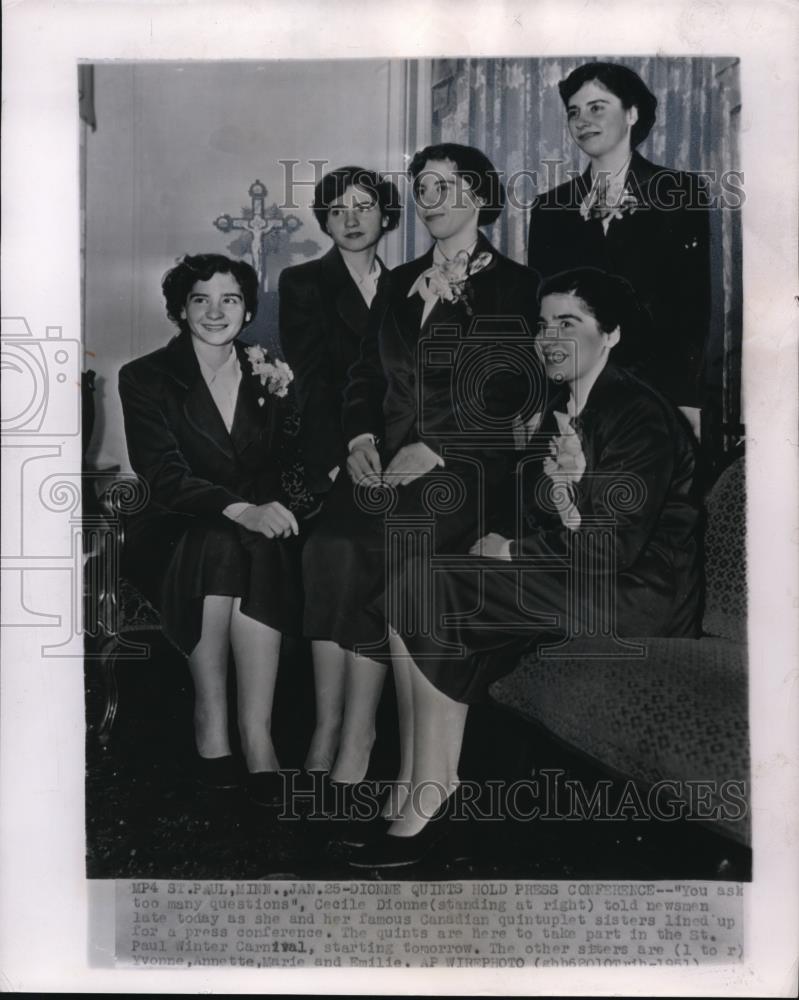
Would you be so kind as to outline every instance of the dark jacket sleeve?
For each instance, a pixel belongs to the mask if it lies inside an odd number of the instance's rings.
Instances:
[[[157,389],[131,366],[127,365],[120,370],[119,386],[129,458],[134,471],[148,485],[153,502],[171,510],[201,516],[212,516],[220,513],[230,504],[245,500],[225,488],[193,474],[166,417]]]
[[[633,566],[652,537],[671,487],[675,469],[673,426],[665,417],[659,404],[645,395],[631,401],[618,412],[607,417],[608,423],[602,434],[604,440],[593,467],[585,471],[577,491],[576,504],[581,516],[581,526],[575,531],[563,527],[553,528],[549,517],[538,530],[534,528],[511,546],[513,556],[567,556],[573,543],[584,546],[580,569],[585,573],[608,574],[624,572]],[[600,545],[593,545],[589,539],[592,516],[613,521],[615,528],[612,546],[609,551]]]
[[[300,433],[307,485],[313,492],[322,492],[330,488],[329,472],[341,463],[347,452],[340,424],[341,392],[329,363],[326,339],[329,334],[317,283],[296,278],[290,271],[283,271],[279,283],[279,327],[283,353],[294,374],[294,389],[301,420]]]
[[[387,383],[380,354],[380,339],[394,335],[384,328],[388,325],[397,326],[387,298],[383,302],[374,302],[365,334],[362,338],[359,357],[350,368],[344,394],[344,404],[342,414],[342,425],[345,449],[352,439],[363,433],[371,433],[377,438],[382,438],[384,433],[383,401],[386,395]]]

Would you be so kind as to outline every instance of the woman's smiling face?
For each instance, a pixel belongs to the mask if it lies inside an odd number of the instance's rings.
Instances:
[[[617,150],[630,151],[630,130],[638,118],[637,108],[624,109],[620,99],[596,80],[586,83],[569,99],[567,111],[568,126],[573,139],[582,151],[592,158],[604,156]]]
[[[571,384],[577,379],[594,369],[608,352],[619,340],[619,330],[605,332],[600,328],[596,318],[586,303],[577,295],[570,293],[553,293],[542,298],[537,337],[537,344],[543,360],[547,376],[555,382]]]
[[[181,315],[194,338],[210,346],[220,347],[233,341],[250,315],[245,315],[244,297],[236,278],[230,273],[216,272],[206,281],[197,281],[190,291]]]
[[[466,178],[457,174],[457,167],[451,160],[428,160],[414,182],[414,193],[417,214],[435,240],[446,240],[471,228],[476,231],[478,217],[482,202],[473,194]]]

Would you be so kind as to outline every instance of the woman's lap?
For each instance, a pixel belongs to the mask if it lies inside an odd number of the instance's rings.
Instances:
[[[146,529],[137,533],[133,577],[160,611],[164,633],[182,652],[189,653],[200,639],[202,624],[202,606],[206,595],[240,597],[242,613],[281,632],[298,633],[301,619],[301,591],[299,544],[296,539],[273,540],[246,530],[225,517],[203,518],[182,516],[180,520],[171,517],[168,526],[153,525],[150,543]]]
[[[476,538],[477,500],[466,477],[457,482],[449,469],[445,474],[430,473],[407,486],[361,490],[346,482],[337,483],[318,518],[303,550],[303,578],[305,593],[305,634],[311,638],[330,639],[349,649],[368,645],[371,651],[361,650],[368,656],[385,652],[384,641],[387,637],[385,621],[369,607],[384,592],[407,558],[419,550],[442,551],[464,550]]]

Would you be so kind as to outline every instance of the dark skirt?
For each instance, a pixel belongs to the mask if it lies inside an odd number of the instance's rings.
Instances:
[[[632,573],[618,575],[576,573],[565,566],[520,570],[512,561],[470,556],[463,565],[433,569],[429,560],[408,560],[397,578],[390,583],[391,589],[375,601],[372,609],[398,632],[417,665],[434,686],[454,700],[469,704],[486,700],[489,684],[513,670],[524,652],[565,656],[645,656],[645,647],[627,638],[638,636],[696,635],[698,589],[692,585],[683,593],[674,590],[674,573],[663,563],[660,584],[654,577],[646,581]]]
[[[134,523],[128,533],[123,570],[160,612],[164,635],[186,656],[193,650],[201,636],[203,601],[209,595],[240,597],[243,614],[282,633],[299,635],[302,621],[302,600],[299,539],[270,539],[241,527],[227,517],[202,518],[173,512],[166,513],[139,526]]]
[[[406,486],[364,490],[354,487],[342,472],[319,515],[303,550],[303,581],[305,596],[304,633],[308,638],[332,640],[347,649],[381,661],[388,655],[386,621],[374,602],[387,590],[387,581],[397,575],[405,561],[419,551],[432,552],[465,551],[481,534],[480,526],[485,520],[485,488],[475,470],[466,465],[448,461],[447,468],[434,470]]]

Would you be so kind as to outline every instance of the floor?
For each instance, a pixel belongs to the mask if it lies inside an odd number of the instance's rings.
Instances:
[[[371,873],[349,869],[339,852],[330,849],[331,823],[314,818],[280,819],[277,811],[252,804],[241,789],[210,791],[198,785],[192,776],[191,687],[185,663],[155,632],[136,636],[151,645],[149,660],[119,663],[120,711],[109,743],[101,748],[95,731],[102,713],[102,692],[97,661],[87,661],[87,875],[91,878],[164,877],[194,879],[365,879]],[[384,877],[415,879],[751,879],[751,852],[694,822],[548,819],[452,824],[454,831],[421,865],[392,872]],[[597,768],[526,723],[490,705],[470,710],[460,776],[480,781],[528,777],[533,769],[557,769],[589,785],[606,777]],[[311,731],[313,716],[312,672],[306,648],[298,642],[285,645],[276,694],[274,734],[283,767],[300,768]],[[390,780],[397,766],[393,692],[388,684],[378,719],[379,738],[369,777]]]

